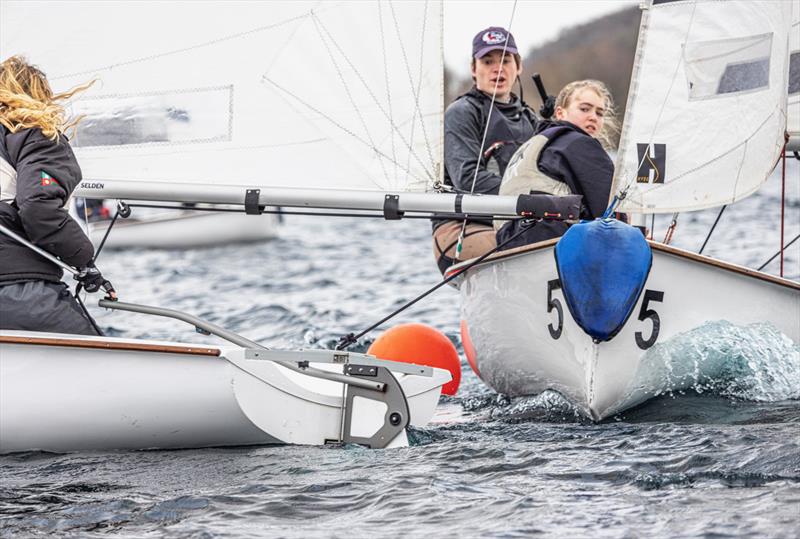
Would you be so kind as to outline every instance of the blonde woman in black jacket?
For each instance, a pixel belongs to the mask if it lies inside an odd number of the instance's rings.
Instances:
[[[68,120],[61,102],[89,86],[83,86],[61,94],[53,94],[44,74],[19,56],[14,56],[0,63],[0,224],[72,266],[86,270],[83,284],[87,291],[97,291],[105,281],[100,273],[92,266],[93,246],[78,224],[69,215],[65,207],[72,192],[81,181],[81,171],[64,133],[78,123]],[[94,325],[61,280],[61,268],[15,240],[0,234],[0,329],[11,329],[97,335]]]

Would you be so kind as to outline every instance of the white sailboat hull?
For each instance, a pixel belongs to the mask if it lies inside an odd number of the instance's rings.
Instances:
[[[271,239],[277,235],[278,217],[273,214],[251,215],[229,212],[172,211],[140,220],[119,219],[115,224],[104,245],[110,248],[189,248],[206,247],[235,243],[256,242]],[[93,223],[89,236],[95,246],[100,245],[109,223]]]
[[[220,348],[41,333],[0,331],[0,453],[32,450],[65,451],[160,448],[165,449],[282,443],[299,444],[320,444],[340,439],[342,428],[342,384],[294,373],[268,360],[245,359],[243,348]],[[433,415],[443,383],[448,382],[450,374],[435,368],[433,377],[395,374],[407,398],[411,425],[425,425]],[[358,401],[354,406],[351,433],[368,437],[385,423],[378,401]],[[388,447],[408,444],[404,430]]]
[[[709,322],[724,321],[740,326],[767,321],[796,343],[800,342],[800,287],[795,283],[653,243],[653,265],[643,292],[630,317],[618,334],[606,342],[594,342],[572,319],[560,288],[553,289],[548,299],[548,281],[559,279],[553,251],[555,240],[510,251],[470,270],[461,281],[462,316],[475,352],[474,362],[481,378],[498,392],[514,396],[537,394],[548,389],[558,391],[594,419],[605,418],[638,404],[663,391],[684,389],[692,383],[691,377],[668,381],[675,387],[664,387],[662,373],[664,367],[659,346],[683,336]],[[658,333],[652,343],[654,323],[655,316],[658,320]],[[557,332],[559,324],[562,332],[555,338],[548,326]],[[662,301],[657,301],[655,292],[663,293]],[[557,303],[563,311],[560,324]]]

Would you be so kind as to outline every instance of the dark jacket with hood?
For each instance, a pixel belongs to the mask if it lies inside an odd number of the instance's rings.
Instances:
[[[537,135],[559,125],[568,129],[560,131],[559,136],[552,138],[542,151],[538,163],[540,170],[549,177],[566,183],[572,192],[583,196],[583,208],[581,214],[581,219],[594,219],[603,215],[609,203],[610,193],[614,170],[613,162],[599,141],[572,123],[565,121],[549,121],[540,123],[537,129]]]
[[[490,116],[491,97],[474,87],[470,91],[456,99],[446,110],[444,118],[444,183],[454,187],[456,192],[470,194],[475,179],[474,194],[497,194],[505,168],[518,147],[533,135],[537,120],[533,112],[521,99],[514,95],[509,103],[494,102],[494,110]],[[478,159],[487,119],[489,125],[482,156]],[[433,219],[434,230],[447,219]],[[491,220],[473,220],[491,226]],[[476,167],[478,172],[475,178]]]
[[[570,122],[562,121],[546,121],[539,124],[536,135],[541,134],[549,139],[539,154],[537,165],[541,173],[568,186],[570,191],[583,197],[583,203],[580,218],[586,220],[592,220],[602,216],[608,206],[614,171],[613,162],[598,140]],[[504,250],[561,236],[565,233],[569,225],[562,221],[541,221],[528,227],[526,231],[504,246]],[[524,224],[518,221],[508,221],[497,231],[497,242],[502,243],[517,233]]]
[[[16,194],[11,201],[7,193],[0,192],[0,223],[70,265],[77,267],[86,266],[92,259],[94,252],[93,246],[76,221],[71,218],[65,208],[70,195],[81,180],[81,170],[66,138],[60,135],[57,143],[45,137],[38,128],[24,129],[12,134],[5,126],[0,124],[0,156],[16,170]],[[63,273],[61,268],[14,240],[0,233],[0,285],[31,280],[59,281]]]

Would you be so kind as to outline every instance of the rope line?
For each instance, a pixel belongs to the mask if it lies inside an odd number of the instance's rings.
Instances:
[[[388,315],[357,334],[350,333],[341,337],[336,347],[336,350],[343,350],[356,343],[362,337],[415,304],[476,265],[482,262],[488,257],[501,249],[528,229],[535,221],[531,220],[524,220],[523,226],[521,226],[519,231],[494,248],[479,257],[472,262],[447,277],[415,298],[409,301]]]

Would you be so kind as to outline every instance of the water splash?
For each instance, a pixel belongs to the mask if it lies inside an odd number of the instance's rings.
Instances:
[[[565,423],[586,422],[590,421],[576,406],[558,392],[548,390],[536,395],[517,397],[511,397],[500,394],[487,394],[475,396],[462,400],[461,405],[466,413],[478,413],[489,419],[511,423],[532,421],[546,423]]]
[[[637,385],[650,388],[655,396],[680,390],[693,390],[699,393],[709,392],[718,395],[747,401],[768,402],[800,398],[800,347],[769,323],[757,323],[745,326],[738,326],[726,321],[713,321],[653,347],[643,358],[639,373],[647,373],[646,379],[640,379]]]

